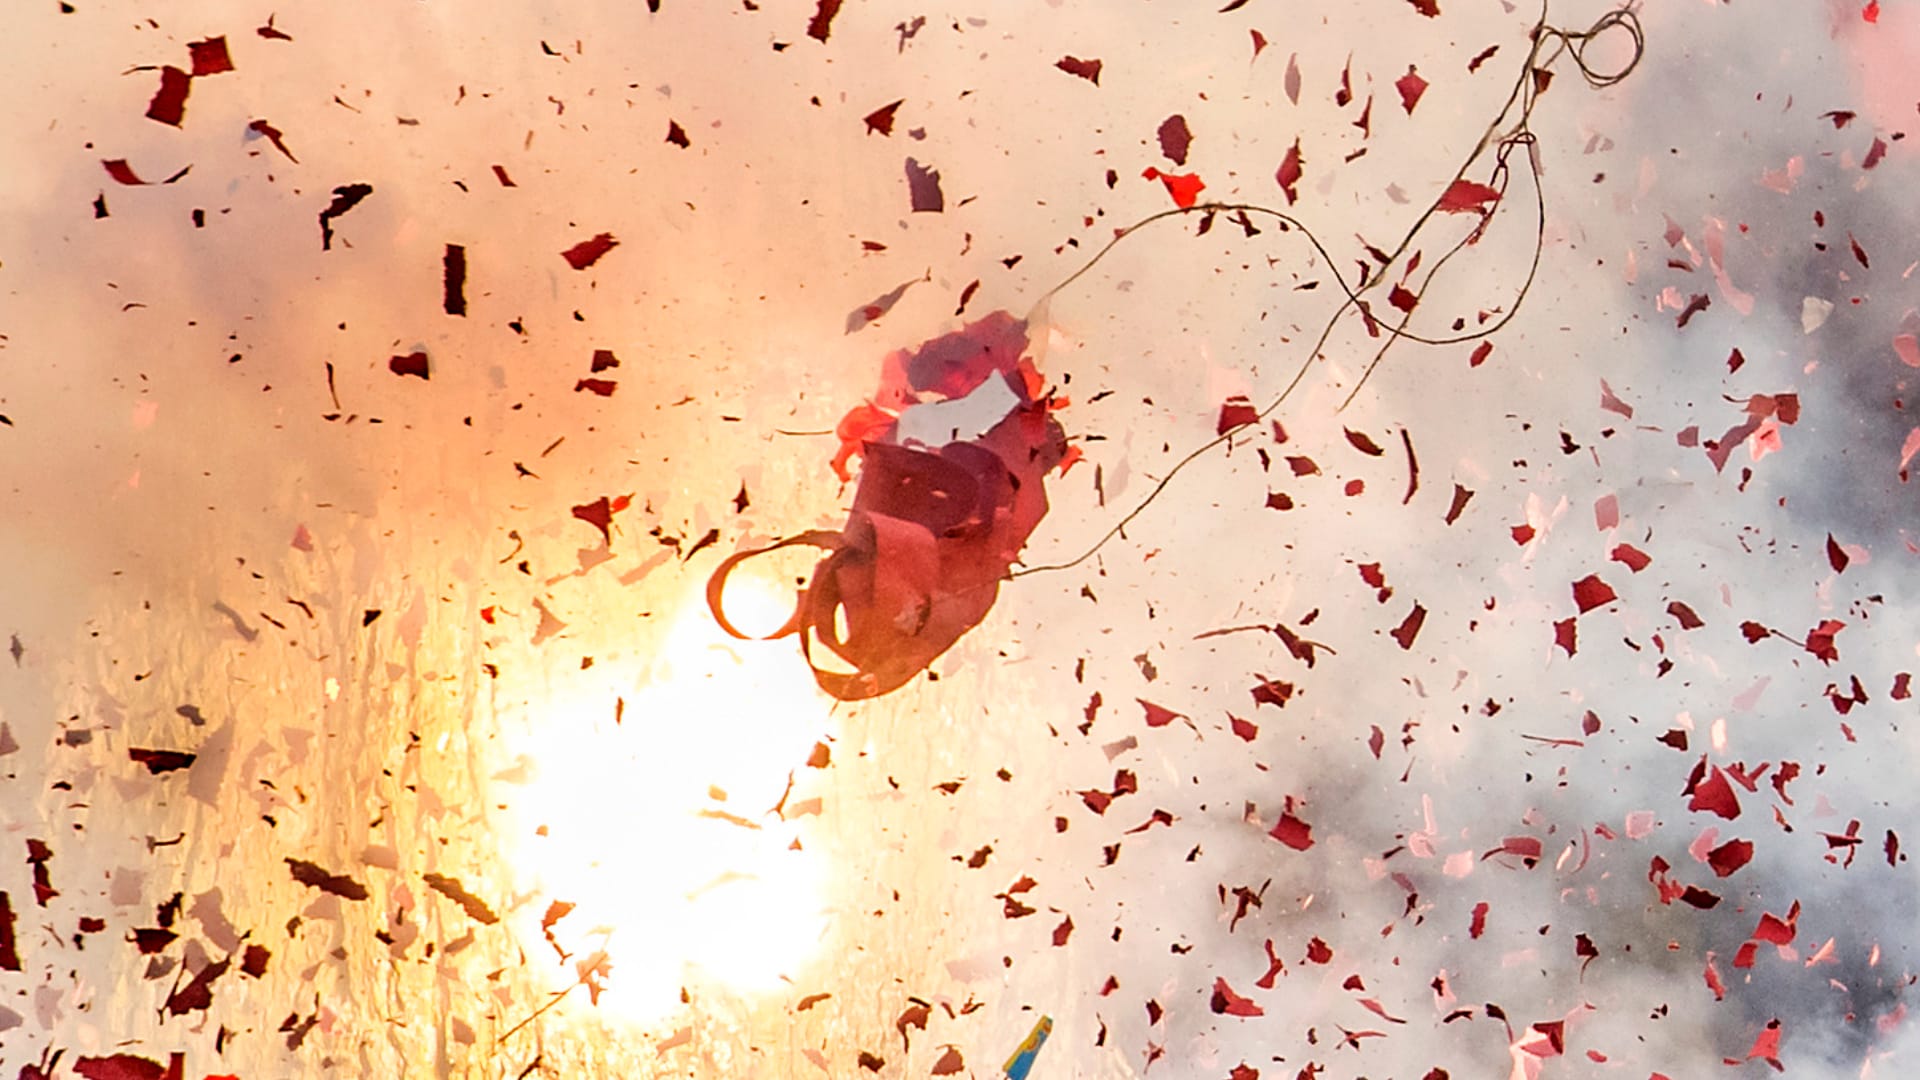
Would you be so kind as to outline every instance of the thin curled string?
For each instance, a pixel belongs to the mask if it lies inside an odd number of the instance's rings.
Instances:
[[[1246,424],[1231,428],[1186,453],[1155,485],[1146,496],[1078,556],[1067,562],[1020,567],[1009,572],[1009,578],[1072,568],[1092,557],[1158,499],[1181,471],[1246,427],[1264,421],[1293,395],[1343,318],[1358,307],[1371,328],[1385,329],[1387,335],[1338,409],[1348,407],[1395,343],[1402,340],[1429,345],[1457,344],[1489,337],[1512,321],[1536,279],[1544,247],[1545,204],[1530,117],[1556,61],[1568,55],[1589,86],[1602,89],[1619,83],[1635,69],[1645,52],[1644,31],[1631,6],[1607,11],[1584,31],[1569,31],[1546,23],[1547,3],[1543,0],[1540,15],[1530,33],[1531,47],[1505,103],[1450,180],[1447,188],[1418,216],[1377,271],[1349,285],[1327,248],[1311,229],[1291,215],[1262,205],[1214,202],[1159,211],[1123,229],[1074,272],[1043,294],[1032,310],[1042,313],[1052,298],[1086,275],[1123,241],[1152,224],[1190,213],[1260,215],[1279,221],[1284,229],[1297,229],[1326,264],[1344,297],[1283,389]],[[1431,337],[1408,330],[1413,310],[1443,266],[1483,234],[1495,210],[1483,210],[1480,223],[1433,262],[1412,292],[1416,301],[1391,324],[1376,318],[1363,297],[1382,282],[1440,208],[1446,194],[1491,147],[1496,147],[1490,187],[1498,193],[1492,207],[1503,206],[1512,176],[1509,156],[1524,147],[1534,196],[1534,242],[1526,274],[1507,309],[1489,325],[1451,336]],[[1617,29],[1628,32],[1633,49],[1618,71],[1600,72],[1587,61],[1586,50],[1601,34]]]

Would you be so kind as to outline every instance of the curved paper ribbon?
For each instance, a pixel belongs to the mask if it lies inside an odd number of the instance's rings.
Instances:
[[[748,638],[724,614],[726,578],[744,560],[782,548],[804,544],[826,550],[787,621],[767,638],[796,634],[818,686],[840,700],[858,700],[886,694],[912,680],[987,615],[1019,551],[1048,509],[1042,479],[1066,454],[1065,436],[1046,401],[1036,401],[1019,358],[1025,343],[1024,325],[999,312],[961,331],[929,342],[915,354],[891,354],[885,370],[905,374],[916,389],[949,397],[965,396],[989,378],[1004,378],[1020,402],[983,435],[932,449],[861,437],[857,446],[863,459],[854,504],[844,530],[813,530],[726,558],[707,583],[707,600],[718,626],[735,637]],[[812,647],[816,639],[853,671],[830,671],[815,662]],[[845,446],[836,466],[852,455]]]

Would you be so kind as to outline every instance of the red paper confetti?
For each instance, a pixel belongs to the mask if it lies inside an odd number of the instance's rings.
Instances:
[[[1482,854],[1482,861],[1501,855],[1515,856],[1529,867],[1538,863],[1543,851],[1543,844],[1539,838],[1530,836],[1513,836],[1504,838],[1499,846]]]
[[[1444,518],[1445,524],[1451,525],[1456,522],[1476,492],[1456,483],[1447,513]]]
[[[133,186],[147,185],[149,182],[139,177],[125,159],[103,160],[103,165],[108,173],[115,181],[124,185]]]
[[[1808,633],[1805,647],[1807,651],[1826,663],[1837,661],[1839,656],[1834,638],[1846,625],[1843,621],[1829,619],[1821,622]]]
[[[1617,597],[1614,591],[1596,575],[1591,574],[1575,582],[1572,586],[1573,596],[1580,613],[1584,614],[1596,608],[1613,602]]]
[[[12,909],[10,897],[5,891],[0,891],[0,970],[13,971],[17,972],[23,970],[16,942],[16,914]]]
[[[1276,180],[1283,192],[1289,205],[1293,205],[1297,200],[1297,185],[1302,176],[1303,159],[1301,153],[1300,141],[1297,137],[1284,157],[1276,173]]]
[[[49,863],[53,857],[50,847],[41,839],[29,838],[26,843],[28,854],[27,860],[32,868],[33,887],[37,905],[43,908],[47,906],[48,902],[61,894],[51,884]]]
[[[591,266],[619,243],[612,234],[603,232],[578,243],[560,254],[575,271],[583,270]]]
[[[1097,86],[1103,65],[1100,59],[1083,59],[1071,56],[1065,56],[1054,65],[1060,70],[1087,80]]]
[[[587,504],[576,505],[571,508],[572,516],[592,525],[602,532],[603,538],[607,543],[611,542],[610,528],[612,515],[627,508],[631,502],[630,494],[612,498],[603,496]]]
[[[464,317],[468,311],[465,295],[465,284],[467,264],[465,246],[450,243],[445,245],[443,256],[443,309],[446,314]]]
[[[208,76],[235,70],[229,53],[225,36],[218,36],[188,44],[192,67],[191,75],[195,77]]]
[[[816,11],[810,20],[807,29],[808,36],[824,43],[829,39],[832,22],[841,9],[842,0],[818,0]]]
[[[1454,180],[1437,202],[1436,207],[1440,212],[1459,213],[1471,212],[1478,213],[1487,213],[1491,204],[1500,198],[1500,193],[1497,189],[1466,179]]]
[[[1155,728],[1167,726],[1173,719],[1182,717],[1182,714],[1142,699],[1136,699],[1145,712],[1145,722],[1148,727]]]
[[[248,129],[268,139],[275,148],[292,162],[298,163],[298,159],[292,153],[284,141],[283,132],[264,119],[255,119],[249,123]]]
[[[1782,1033],[1782,1024],[1778,1018],[1769,1021],[1765,1029],[1756,1037],[1752,1046],[1746,1056],[1746,1060],[1762,1059],[1778,1071],[1784,1071],[1784,1067],[1779,1060],[1779,1050]]]
[[[1157,130],[1157,136],[1163,155],[1177,165],[1185,166],[1192,137],[1184,117],[1178,113],[1166,118]]]
[[[1787,917],[1783,919],[1768,912],[1763,912],[1753,934],[1753,939],[1779,946],[1785,946],[1791,944],[1797,935],[1797,919],[1800,912],[1800,906],[1797,900],[1790,908]]]
[[[185,71],[168,64],[161,69],[161,85],[151,100],[145,114],[149,118],[168,125],[178,127],[182,124],[185,104],[189,93],[191,76]]]
[[[1257,1003],[1234,992],[1223,977],[1216,977],[1210,1003],[1213,1013],[1245,1017],[1258,1017],[1264,1015],[1264,1011]]]
[[[1164,173],[1154,167],[1149,167],[1143,171],[1143,177],[1150,180],[1158,179],[1165,187],[1177,206],[1184,209],[1195,205],[1199,194],[1206,186],[1197,174],[1192,173],[1179,175]]]
[[[1577,649],[1577,629],[1575,617],[1570,616],[1554,623],[1554,632],[1555,644],[1563,650],[1570,657],[1576,655]]]
[[[195,1011],[204,1011],[212,1006],[212,985],[227,972],[231,962],[230,958],[206,964],[186,985],[180,987],[171,994],[165,1004],[166,1010],[173,1015],[180,1016]]]
[[[74,1063],[74,1071],[87,1080],[183,1080],[185,1054],[174,1051],[170,1056],[169,1064],[165,1067],[150,1059],[129,1054],[117,1054],[106,1057],[80,1057]]]
[[[283,860],[288,866],[294,880],[304,885],[350,900],[366,900],[370,894],[364,886],[345,875],[334,875],[313,863],[288,857]]]
[[[1232,395],[1222,404],[1216,426],[1216,433],[1224,435],[1228,432],[1258,422],[1258,412],[1251,402],[1243,395]]]
[[[1272,838],[1295,850],[1302,851],[1310,849],[1314,845],[1309,824],[1288,811],[1283,813],[1269,833]]]
[[[396,375],[417,377],[423,380],[428,380],[430,376],[428,354],[423,351],[417,351],[404,355],[396,355],[391,357],[388,363],[389,369]]]
[[[1351,429],[1343,428],[1343,433],[1350,445],[1367,456],[1376,457],[1382,456],[1384,452],[1382,448],[1367,435],[1363,432],[1355,431]]]
[[[1410,64],[1407,73],[1399,78],[1394,84],[1400,96],[1405,112],[1410,116],[1428,86],[1428,82],[1417,74],[1417,69]]]
[[[1631,545],[1623,543],[1615,546],[1610,553],[1610,559],[1626,564],[1632,572],[1637,573],[1645,569],[1652,562],[1651,557]]]
[[[1423,606],[1416,603],[1400,625],[1389,633],[1403,650],[1410,650],[1424,622],[1427,612]]]
[[[1717,877],[1725,878],[1749,863],[1754,855],[1754,845],[1750,841],[1735,839],[1713,848],[1708,854],[1708,863]]]
[[[425,883],[435,891],[460,905],[469,917],[484,925],[491,925],[498,922],[498,917],[486,903],[466,890],[458,879],[431,872],[422,876]]]
[[[1724,771],[1718,765],[1710,765],[1704,756],[1695,769],[1683,793],[1690,796],[1688,810],[1710,812],[1729,820],[1737,818],[1740,810],[1735,794]]]
[[[890,137],[898,109],[904,104],[904,98],[874,110],[863,118],[867,134],[877,133]]]
[[[319,213],[319,221],[323,242],[323,250],[330,250],[333,237],[332,221],[348,212],[373,193],[372,185],[364,183],[355,183],[336,187],[332,191],[332,198],[328,206]]]
[[[178,751],[130,748],[128,752],[130,759],[135,762],[144,765],[150,774],[157,775],[191,766],[196,758],[196,754]]]
[[[1705,625],[1703,621],[1694,611],[1691,607],[1679,601],[1671,601],[1666,610],[1671,615],[1679,622],[1682,629],[1687,630],[1696,629]]]
[[[1293,684],[1277,680],[1270,680],[1263,677],[1261,683],[1252,689],[1251,694],[1257,704],[1271,704],[1277,707],[1285,707],[1294,690]]]

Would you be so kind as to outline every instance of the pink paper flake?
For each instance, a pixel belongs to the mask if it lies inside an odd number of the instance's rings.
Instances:
[[[1604,532],[1618,527],[1620,519],[1617,495],[1610,493],[1596,500],[1594,506],[1596,525],[1598,530]]]
[[[1900,360],[1909,367],[1920,368],[1920,338],[1911,333],[1904,333],[1895,336],[1892,340],[1893,349]]]

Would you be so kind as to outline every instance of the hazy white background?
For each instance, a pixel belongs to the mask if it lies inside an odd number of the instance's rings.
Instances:
[[[1914,392],[1895,339],[1917,332],[1912,150],[1920,18],[1910,4],[1665,3],[1644,10],[1648,52],[1633,79],[1596,93],[1563,63],[1534,120],[1548,212],[1541,270],[1524,310],[1477,369],[1469,345],[1399,348],[1339,417],[1371,342],[1348,324],[1268,432],[1201,462],[1096,561],[1019,581],[929,680],[881,702],[829,711],[790,646],[721,643],[696,602],[705,575],[727,551],[843,517],[821,430],[873,388],[883,354],[947,331],[970,281],[967,316],[1025,308],[1122,226],[1170,204],[1143,168],[1199,173],[1210,197],[1285,205],[1274,171],[1297,137],[1306,163],[1294,212],[1352,269],[1367,244],[1390,248],[1470,150],[1516,78],[1534,13],[1490,2],[1335,4],[849,3],[816,41],[813,2],[287,5],[27,3],[0,13],[0,631],[20,653],[0,659],[0,863],[23,970],[0,973],[0,1060],[185,1053],[184,1075],[855,1075],[924,1076],[951,1050],[988,1077],[1042,1012],[1058,1024],[1034,1076],[1227,1076],[1505,1076],[1529,1025],[1566,1019],[1565,1053],[1539,1075],[1704,1076],[1780,1019],[1790,1075],[1898,1077],[1914,1067],[1904,994],[1915,963],[1912,867],[1885,849],[1911,818],[1910,703],[1890,691],[1915,662],[1913,489],[1898,477]],[[1212,428],[1226,396],[1275,394],[1334,307],[1329,274],[1298,238],[1182,219],[1145,230],[1054,302],[1046,372],[1063,384],[1088,459],[1055,481],[1032,561],[1077,555]],[[1486,240],[1451,263],[1416,326],[1513,303],[1531,237],[1525,177]],[[1682,788],[1703,753],[1712,764],[1798,762],[1788,801],[1763,779],[1732,822],[1690,809]],[[189,67],[188,43],[225,35],[236,70],[195,78],[178,128],[143,117],[165,64]],[[1798,392],[1803,415],[1712,463],[1697,445],[1740,424],[1749,395]],[[1597,572],[1620,599],[1577,618],[1577,653],[1554,647],[1576,580]],[[1732,966],[1761,917],[1799,903],[1796,941]],[[613,965],[597,1007],[582,989],[517,1031],[601,947]],[[1748,644],[1744,619],[1799,639],[1825,619],[1844,621],[1831,665],[1780,636]],[[206,1011],[165,1012],[170,991],[231,954]],[[329,897],[290,879],[289,857],[356,879],[368,899]],[[150,958],[127,940],[179,892],[178,939]],[[1205,631],[1277,621],[1328,647],[1309,670],[1269,634]],[[1657,855],[1719,905],[1662,904],[1648,870]],[[323,252],[317,217],[339,185],[372,185]],[[906,158],[940,171],[944,212],[911,213]],[[468,314],[441,310],[446,244],[466,247]],[[1733,837],[1754,842],[1754,860],[1722,880],[1701,858]],[[1194,134],[1187,166],[1163,158],[1155,130],[1177,112]],[[1290,798],[1316,843],[1299,852],[1266,836]],[[889,315],[848,335],[847,312],[917,278]],[[597,348],[617,354],[612,397],[575,390]],[[571,507],[630,494],[606,542]],[[192,768],[150,777],[131,748],[197,752]],[[500,918],[489,926],[425,882],[450,876]],[[1218,977],[1265,1010],[1243,1019],[1209,1008]],[[54,898],[35,903],[27,840],[46,842]],[[620,243],[582,272],[559,253],[602,232]],[[1139,785],[1096,816],[1079,793],[1112,790],[1121,768]],[[1413,64],[1430,85],[1410,116],[1393,85]],[[1284,709],[1249,697],[1262,676],[1296,685]],[[170,185],[120,186],[102,160],[129,164]],[[1494,853],[1510,836],[1540,841],[1539,865]],[[1066,55],[1103,61],[1098,86],[1054,66]],[[1428,614],[1408,649],[1389,636],[1417,602]],[[1551,21],[1583,28],[1605,9],[1565,2]],[[577,903],[548,944],[539,924],[552,900]],[[1420,489],[1407,503],[1403,429],[1419,453]],[[426,382],[387,369],[416,349],[431,358]],[[1464,223],[1449,219],[1416,245],[1435,256]],[[1623,542],[1653,557],[1638,574],[1608,555]],[[1141,698],[1190,718],[1147,729]],[[248,944],[272,954],[259,978],[239,970]],[[1357,568],[1375,562],[1393,593],[1382,602]],[[861,118],[900,100],[890,136]],[[1268,941],[1287,972],[1261,991]],[[1236,886],[1264,898],[1233,926]],[[1448,526],[1454,484],[1476,493]],[[295,163],[248,125],[277,128]],[[1343,426],[1387,449],[1363,457]]]

